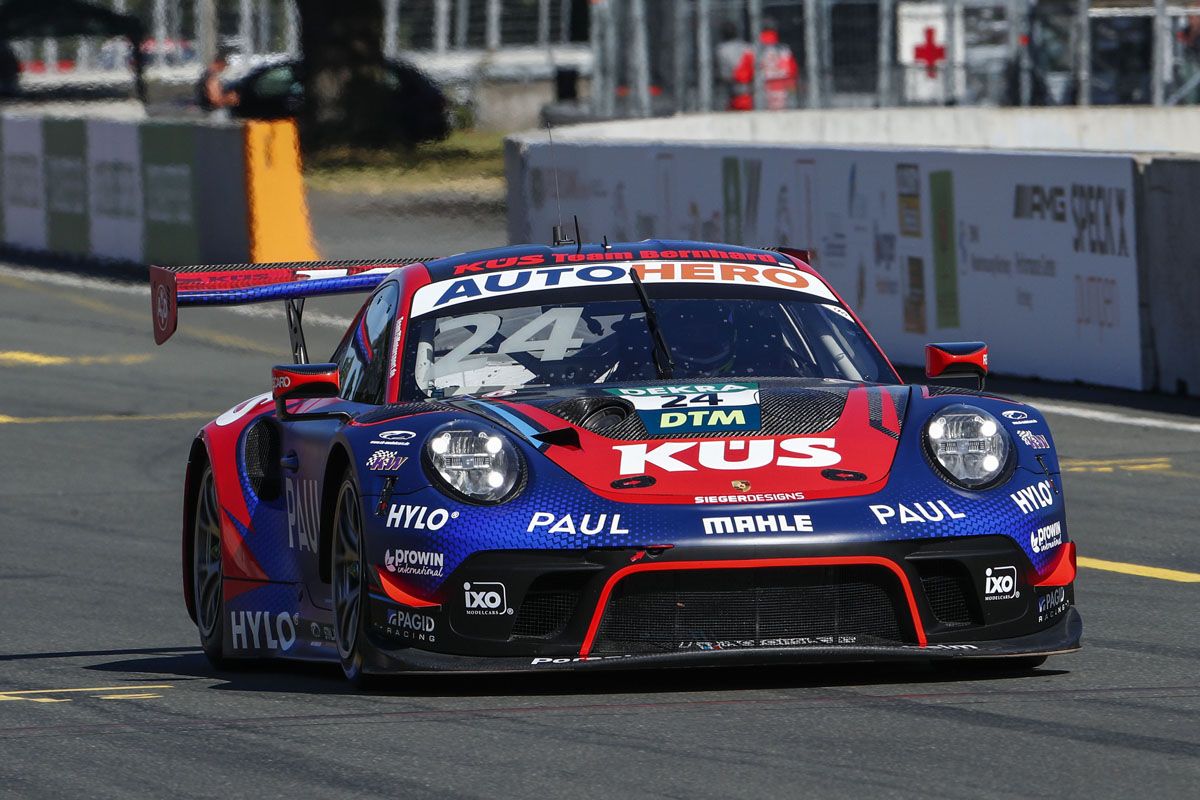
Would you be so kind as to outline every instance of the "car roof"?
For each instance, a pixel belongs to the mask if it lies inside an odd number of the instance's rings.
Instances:
[[[648,239],[641,242],[552,246],[529,244],[508,246],[468,252],[424,262],[432,282],[444,281],[464,275],[499,269],[548,266],[592,262],[654,260],[726,261],[746,261],[798,268],[796,262],[782,252],[744,246],[687,240]],[[802,271],[817,273],[804,263]]]

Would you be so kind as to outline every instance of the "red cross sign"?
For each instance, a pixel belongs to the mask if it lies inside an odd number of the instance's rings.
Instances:
[[[935,42],[935,32],[933,27],[925,27],[924,32],[924,41],[914,49],[914,57],[915,61],[926,64],[927,77],[932,78],[936,77],[937,71],[937,64],[945,59],[945,48]]]

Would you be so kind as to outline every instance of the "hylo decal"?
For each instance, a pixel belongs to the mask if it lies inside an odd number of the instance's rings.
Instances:
[[[296,629],[292,616],[285,612],[278,613],[273,620],[270,612],[258,611],[230,611],[230,631],[232,648],[236,650],[257,650],[288,651],[296,641]]]
[[[1053,506],[1054,500],[1053,491],[1049,480],[1043,480],[1032,486],[1026,487],[1010,494],[1010,498],[1024,514],[1029,514],[1035,511]]]
[[[402,504],[394,504],[390,507],[385,527],[398,527],[413,530],[424,530],[435,532],[444,527],[448,521],[459,517],[459,511],[450,512],[444,509],[430,509],[426,506]]]

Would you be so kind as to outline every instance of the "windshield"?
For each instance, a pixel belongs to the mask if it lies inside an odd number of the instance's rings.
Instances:
[[[473,304],[443,316],[424,316],[413,321],[407,333],[405,397],[436,398],[525,388],[655,380],[654,343],[642,305],[631,287],[619,297],[505,306]],[[651,301],[674,364],[672,379],[776,377],[829,378],[871,382],[895,379],[883,356],[845,310],[833,303],[799,298],[796,293],[772,291],[739,298],[697,297],[691,288],[656,286],[651,289]]]

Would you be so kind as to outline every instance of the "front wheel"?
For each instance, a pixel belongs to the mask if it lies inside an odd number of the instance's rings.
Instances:
[[[366,685],[367,677],[364,671],[363,649],[367,646],[364,633],[366,611],[361,506],[357,489],[352,476],[349,472],[344,477],[338,493],[334,513],[334,526],[331,539],[333,596],[337,646],[343,670],[348,680],[360,688]]]
[[[204,654],[215,668],[223,668],[228,665],[223,653],[223,623],[222,619],[223,599],[220,509],[217,498],[212,467],[207,463],[200,480],[195,499],[192,538],[192,592],[196,622]]]

